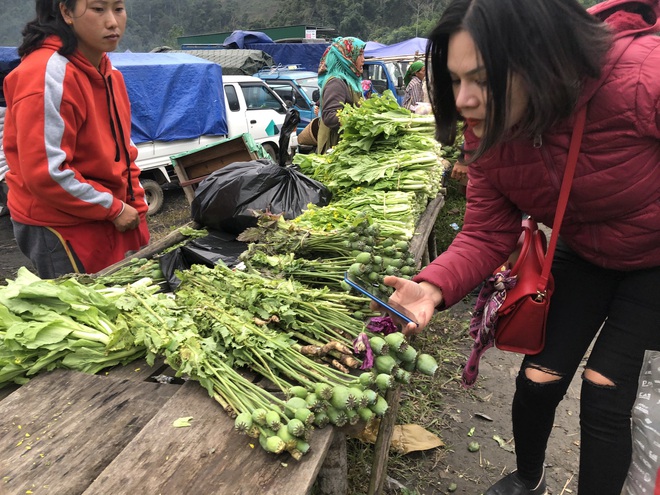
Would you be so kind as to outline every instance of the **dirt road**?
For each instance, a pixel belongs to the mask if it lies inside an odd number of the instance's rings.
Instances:
[[[434,469],[439,479],[438,485],[420,493],[428,494],[450,493],[446,490],[452,483],[456,484],[455,494],[475,495],[482,493],[497,480],[515,468],[510,412],[511,403],[515,387],[515,380],[522,356],[492,348],[487,351],[481,361],[479,378],[472,390],[465,390],[456,383],[449,385],[444,397],[445,405],[441,413],[449,427],[442,431],[441,437],[445,444],[445,455]],[[546,464],[546,475],[549,491],[553,495],[577,494],[577,473],[579,454],[579,390],[580,380],[578,375],[573,381],[566,396],[557,410],[554,427],[547,451]],[[480,449],[472,453],[468,448],[468,443],[477,441]],[[462,308],[455,308],[456,317],[461,319]],[[463,347],[466,358],[469,353],[469,341]]]

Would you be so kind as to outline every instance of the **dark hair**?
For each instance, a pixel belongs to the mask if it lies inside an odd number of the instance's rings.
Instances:
[[[599,78],[604,56],[611,43],[610,33],[602,22],[592,16],[575,0],[453,0],[443,14],[438,24],[430,34],[426,57],[432,69],[432,77],[427,82],[435,115],[437,139],[444,144],[453,144],[456,138],[458,114],[452,89],[452,83],[447,67],[447,49],[450,36],[463,29],[470,34],[481,55],[487,75],[487,103],[484,132],[479,147],[470,157],[470,162],[510,135],[505,127],[508,96],[508,81],[511,73],[519,73],[529,94],[528,108],[516,128],[515,134],[533,136],[541,133],[557,122],[571,115],[579,97],[584,77]]]
[[[36,18],[25,26],[22,32],[23,38],[22,44],[18,47],[18,55],[22,57],[41,47],[47,36],[52,35],[58,36],[62,41],[62,47],[57,51],[62,55],[68,55],[74,52],[77,46],[77,39],[73,30],[65,21],[59,9],[59,4],[64,4],[70,11],[74,10],[78,0],[36,0]]]

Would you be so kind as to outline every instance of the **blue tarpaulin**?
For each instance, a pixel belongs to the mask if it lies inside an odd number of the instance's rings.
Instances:
[[[367,41],[365,45],[365,53],[366,53],[373,50],[385,47],[388,45],[382,43],[371,41]]]
[[[317,72],[320,60],[329,43],[252,43],[246,46],[251,49],[260,50],[270,55],[277,65],[288,65],[299,64],[306,70]]]
[[[272,39],[264,33],[253,31],[244,31],[238,30],[231,33],[232,34],[226,38],[223,44],[226,48],[232,48],[245,49],[249,43],[273,43]]]
[[[425,53],[428,40],[425,38],[416,37],[402,42],[371,50],[365,50],[365,57],[379,58],[397,56],[405,56],[424,55]]]
[[[132,128],[131,137],[136,144],[149,141],[169,141],[195,138],[202,135],[227,135],[226,115],[222,82],[222,70],[218,64],[183,53],[110,53],[110,58],[114,67],[121,71],[125,79],[132,110]]]
[[[222,82],[222,71],[219,65],[187,54],[175,53],[109,53],[113,66],[122,72],[126,83],[132,110],[132,122],[131,137],[135,144],[156,140],[165,141],[196,138],[201,135],[227,135],[226,115]],[[20,61],[15,47],[0,47],[0,71],[8,71],[14,68]]]
[[[17,51],[17,47],[0,47],[0,73],[7,73],[17,66],[20,61]]]

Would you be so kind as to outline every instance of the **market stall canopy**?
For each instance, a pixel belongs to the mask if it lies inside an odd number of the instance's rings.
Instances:
[[[227,135],[227,128],[222,79],[222,68],[217,64],[185,53],[110,53],[109,56],[114,67],[121,71],[125,79],[131,105],[132,117],[132,128],[131,137],[135,144],[151,141],[170,141],[196,138],[202,135]]]
[[[379,42],[371,41],[367,41],[366,44],[365,49],[365,53],[369,52],[370,51],[385,47],[388,45],[380,43]]]
[[[376,58],[399,56],[405,56],[424,55],[425,53],[428,40],[424,38],[415,37],[401,42],[372,50],[365,50],[365,57]]]
[[[231,33],[225,40],[223,44],[226,48],[235,48],[242,49],[247,48],[247,44],[258,43],[273,43],[273,40],[269,36],[262,32],[252,31],[244,31],[238,30]]]

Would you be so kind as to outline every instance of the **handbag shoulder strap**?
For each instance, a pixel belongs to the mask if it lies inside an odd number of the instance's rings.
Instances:
[[[539,281],[538,289],[539,293],[544,293],[546,289],[550,273],[555,250],[561,226],[565,212],[576,167],[581,141],[586,119],[586,112],[587,106],[585,105],[577,114],[569,149],[566,167],[561,187],[556,211],[552,228],[551,236]]]

